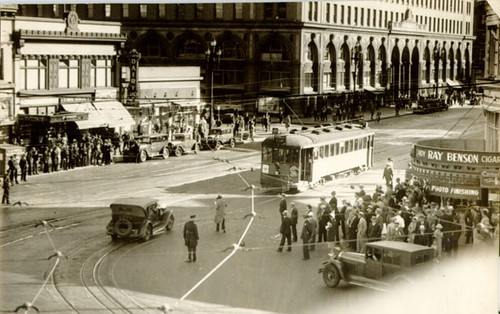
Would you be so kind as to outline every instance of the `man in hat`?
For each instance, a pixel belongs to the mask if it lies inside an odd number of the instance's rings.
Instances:
[[[288,246],[287,251],[291,251],[291,224],[292,224],[291,220],[288,216],[288,214],[286,210],[282,212],[282,216],[283,216],[281,221],[280,232],[282,236],[281,239],[280,245],[277,251],[282,252],[284,244],[285,244],[285,240],[287,240],[287,244]]]
[[[439,218],[439,224],[441,224],[442,228],[442,234],[443,232],[442,239],[443,244],[442,248],[444,252],[449,252],[451,251],[452,243],[453,219],[452,213],[453,211],[453,207],[448,205],[445,209],[445,213]]]
[[[291,202],[290,204],[291,208],[291,222],[292,240],[293,242],[297,242],[297,227],[296,227],[298,223],[298,209],[296,208],[296,204],[295,202]]]
[[[325,197],[321,197],[321,201],[318,207],[317,213],[318,225],[318,243],[325,242],[326,242],[327,233],[325,228],[327,223],[329,219],[329,215],[331,211],[329,207],[327,202],[326,204]]]
[[[215,201],[215,214],[216,232],[220,232],[219,231],[220,224],[223,232],[226,233],[225,222],[225,207],[227,207],[227,204],[222,200],[222,196],[218,195]]]
[[[336,197],[336,191],[332,191],[331,194],[331,198],[329,202],[329,205],[332,211],[335,211],[335,214],[338,214],[338,201]]]
[[[306,217],[301,233],[301,238],[303,242],[303,258],[304,260],[308,260],[310,259],[309,250],[309,243],[312,236],[312,232],[313,232],[310,219],[311,220],[313,218],[314,214],[311,212],[309,212]]]
[[[359,217],[357,228],[357,233],[356,242],[357,252],[360,253],[365,253],[365,247],[367,240],[367,223],[365,219],[365,215],[363,211],[359,211],[358,214],[358,219]]]
[[[280,217],[283,217],[283,211],[287,210],[287,206],[286,197],[285,193],[281,193],[280,196],[279,211]]]
[[[368,238],[368,242],[379,241],[381,236],[382,232],[383,225],[378,224],[377,216],[376,215],[372,215],[370,219],[371,222],[368,226],[368,232],[367,236]]]
[[[385,179],[387,187],[392,189],[393,185],[392,180],[393,182],[393,173],[392,162],[391,162],[388,160],[383,172],[383,179]]]
[[[196,262],[197,257],[196,254],[196,249],[199,238],[197,227],[197,226],[194,221],[195,215],[191,215],[189,221],[185,223],[184,228],[184,233],[183,231],[185,244],[188,248],[188,258],[186,261],[187,263]]]
[[[415,244],[426,246],[429,246],[429,237],[426,233],[426,229],[424,225],[420,225],[419,229],[417,234],[415,234],[413,242]]]
[[[433,245],[435,248],[435,255],[438,261],[441,260],[442,255],[443,241],[443,231],[442,233],[443,226],[439,223],[438,223],[435,228],[433,235],[434,241]]]

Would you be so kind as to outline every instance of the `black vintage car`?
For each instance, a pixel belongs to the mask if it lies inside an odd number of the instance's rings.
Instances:
[[[446,103],[444,98],[431,98],[427,99],[422,99],[417,102],[417,106],[413,108],[413,113],[430,113],[444,110],[448,110],[448,106]]]

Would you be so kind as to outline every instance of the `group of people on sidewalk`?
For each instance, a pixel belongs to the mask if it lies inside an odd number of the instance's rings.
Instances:
[[[434,202],[429,202],[420,183],[407,180],[402,181],[398,177],[393,190],[389,185],[385,192],[381,185],[377,185],[374,192],[370,194],[365,191],[363,185],[359,185],[358,189],[354,194],[354,201],[343,200],[338,202],[335,191],[331,191],[331,198],[327,201],[326,197],[321,197],[315,211],[311,205],[306,206],[305,213],[301,215],[295,202],[291,202],[288,210],[285,194],[281,194],[279,213],[282,218],[280,227],[281,241],[278,249],[280,253],[287,241],[288,251],[292,251],[292,243],[297,241],[297,227],[299,215],[304,217],[300,236],[302,240],[303,260],[311,258],[309,252],[315,249],[317,243],[327,242],[332,254],[335,246],[354,252],[364,253],[367,242],[384,240],[405,242],[434,247],[436,254],[436,260],[441,260],[443,252],[453,256],[457,255],[460,237],[465,233],[465,243],[469,244],[475,241],[488,243],[498,236],[498,213],[485,207],[467,206],[464,212],[459,212],[451,203],[441,206]]]

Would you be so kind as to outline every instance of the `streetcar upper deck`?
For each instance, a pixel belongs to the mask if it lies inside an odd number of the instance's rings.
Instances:
[[[288,133],[272,135],[264,140],[262,146],[286,146],[301,147],[305,148],[315,146],[320,143],[333,142],[340,140],[347,140],[353,138],[358,138],[365,135],[374,134],[370,130],[354,125],[349,126],[351,127],[345,126],[312,127],[302,130],[292,131]]]

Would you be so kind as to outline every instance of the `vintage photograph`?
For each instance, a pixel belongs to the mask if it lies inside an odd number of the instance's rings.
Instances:
[[[2,200],[0,207],[0,313],[361,313],[462,314],[499,312],[500,102],[500,0],[355,0],[351,1],[257,2],[206,1],[49,3],[13,2],[0,4],[0,180]]]

